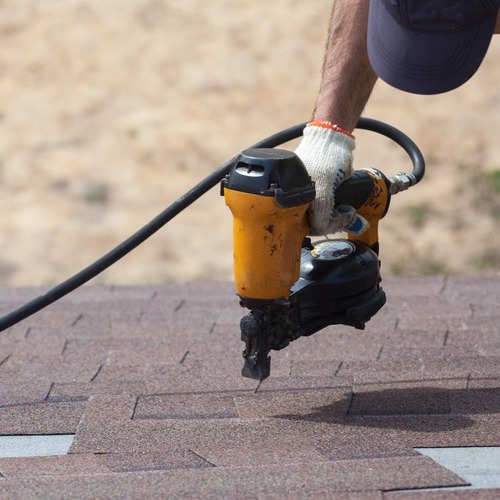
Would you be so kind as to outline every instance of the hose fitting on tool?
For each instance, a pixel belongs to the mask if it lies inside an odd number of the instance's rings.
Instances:
[[[390,194],[393,195],[406,190],[413,186],[418,182],[416,177],[412,174],[403,172],[399,172],[396,176],[389,178],[390,186]]]

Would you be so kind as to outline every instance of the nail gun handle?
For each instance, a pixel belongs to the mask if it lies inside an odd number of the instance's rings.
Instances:
[[[349,239],[355,239],[366,244],[378,253],[378,222],[386,215],[390,202],[390,182],[382,172],[376,169],[370,169],[356,170],[353,175],[339,186],[335,193],[336,206],[343,204],[352,206],[362,216],[368,221],[369,227],[363,234],[354,236],[349,235]]]

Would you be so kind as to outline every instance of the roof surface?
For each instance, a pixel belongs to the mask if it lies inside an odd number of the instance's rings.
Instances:
[[[43,457],[0,458],[0,498],[148,498],[180,497],[199,498],[361,498],[365,499],[436,498],[498,498],[500,490],[450,490],[442,488],[465,486],[467,482],[414,449],[432,447],[500,446],[500,277],[388,277],[382,282],[389,301],[363,331],[343,326],[330,327],[308,338],[299,339],[283,351],[272,353],[272,376],[262,383],[240,377],[243,345],[239,338],[239,319],[243,314],[231,283],[217,282],[128,287],[88,286],[78,290],[46,309],[0,334],[0,435],[76,434],[68,455]],[[44,292],[40,289],[0,289],[0,313],[5,313]]]

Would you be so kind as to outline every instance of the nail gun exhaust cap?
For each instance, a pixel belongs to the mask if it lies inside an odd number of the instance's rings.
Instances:
[[[314,185],[303,163],[295,153],[287,150],[271,148],[252,148],[244,151],[240,154],[233,165],[229,174],[223,182],[224,187],[232,190],[264,196],[274,196],[277,204],[282,207],[290,207],[310,203],[315,197],[315,190]]]

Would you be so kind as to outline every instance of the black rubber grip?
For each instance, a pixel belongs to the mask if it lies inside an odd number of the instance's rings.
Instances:
[[[372,193],[374,186],[373,177],[366,171],[362,170],[358,170],[348,179],[341,184],[337,189],[335,193],[335,205],[349,205],[357,209],[361,207]]]

